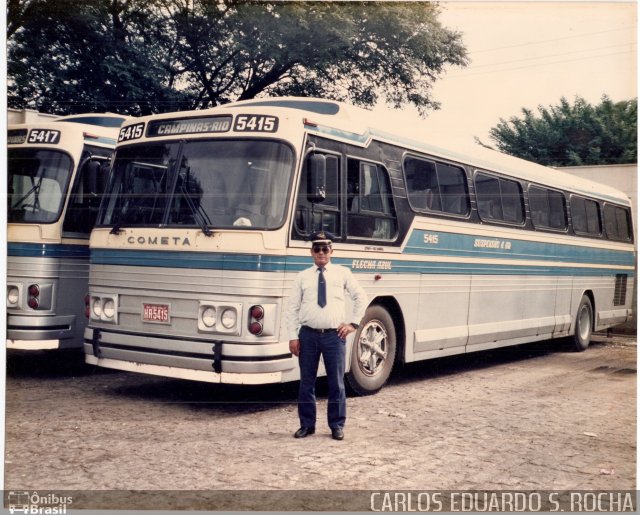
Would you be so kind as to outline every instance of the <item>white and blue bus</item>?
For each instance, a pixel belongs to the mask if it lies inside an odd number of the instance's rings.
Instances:
[[[254,384],[291,381],[299,378],[297,358],[290,355],[283,317],[293,276],[310,265],[308,234],[321,228],[336,234],[334,261],[350,268],[372,299],[357,333],[349,341],[346,366],[348,383],[360,394],[373,393],[383,386],[396,362],[410,362],[566,336],[578,350],[586,349],[594,332],[630,319],[635,260],[630,202],[624,193],[541,166],[480,148],[469,155],[392,134],[368,122],[359,109],[331,101],[295,98],[244,101],[207,110],[142,117],[122,126],[104,201],[91,240],[89,325],[85,333],[86,362],[96,365],[163,376],[221,383]]]
[[[59,118],[51,121],[12,125],[8,126],[7,328],[7,349],[34,350],[74,348],[82,349],[84,330],[87,324],[83,299],[88,289],[89,255],[89,235],[97,215],[120,125],[127,117],[110,114],[87,114]]]

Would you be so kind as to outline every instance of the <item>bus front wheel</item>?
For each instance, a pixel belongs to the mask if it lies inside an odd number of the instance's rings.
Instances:
[[[354,392],[360,395],[370,395],[380,390],[389,378],[396,357],[396,333],[394,324],[387,310],[380,306],[374,305],[368,308],[353,341],[350,370],[346,377],[349,385]]]
[[[592,304],[590,299],[586,294],[582,298],[577,311],[574,334],[572,340],[574,350],[580,352],[587,349],[591,340],[594,317]]]

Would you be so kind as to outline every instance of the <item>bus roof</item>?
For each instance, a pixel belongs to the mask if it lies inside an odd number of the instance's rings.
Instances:
[[[133,117],[111,113],[85,113],[81,114],[77,114],[59,117],[54,121],[59,122],[65,122],[80,123],[90,125],[112,128],[118,128],[126,121],[132,120]]]
[[[337,119],[343,120],[339,127],[353,132],[356,139],[362,141],[366,138],[367,143],[372,139],[381,140],[485,170],[502,173],[551,187],[588,195],[598,198],[612,199],[630,206],[630,201],[628,195],[612,187],[574,176],[563,171],[538,164],[477,145],[469,145],[452,150],[438,135],[429,134],[428,121],[417,120],[416,126],[403,129],[406,134],[392,133],[381,125],[381,117],[367,110],[331,100],[291,97],[256,99],[226,105],[225,107],[260,106],[303,110],[319,124],[330,124],[330,119],[334,120],[333,128]],[[417,132],[425,136],[419,140],[415,139]]]
[[[14,141],[9,141],[10,145],[27,143],[27,137],[31,130],[46,130],[61,131],[63,140],[70,141],[68,138],[72,138],[79,141],[100,146],[114,147],[117,139],[119,128],[94,125],[56,120],[42,122],[31,122],[24,124],[10,124],[7,129],[10,136],[13,136]]]
[[[161,118],[187,117],[197,115],[212,115],[227,111],[252,107],[274,114],[273,109],[289,111],[292,117],[298,116],[308,131],[343,140],[362,147],[368,146],[374,139],[452,161],[479,169],[500,173],[543,185],[580,194],[630,205],[629,195],[614,188],[569,174],[560,170],[544,166],[477,145],[461,146],[457,143],[455,149],[438,135],[429,132],[428,121],[416,120],[416,126],[402,127],[392,132],[384,124],[389,121],[374,112],[332,100],[298,97],[273,97],[235,102],[205,110],[157,115]],[[134,119],[143,121],[153,117]]]

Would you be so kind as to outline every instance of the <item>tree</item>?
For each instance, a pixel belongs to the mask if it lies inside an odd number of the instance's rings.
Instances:
[[[629,101],[613,102],[605,94],[600,103],[594,107],[578,96],[572,105],[563,97],[558,105],[546,107],[539,106],[537,117],[531,110],[522,109],[523,117],[513,117],[508,120],[500,119],[499,124],[490,130],[490,137],[496,144],[499,151],[548,166],[570,166],[635,163],[637,159],[637,98]]]
[[[432,85],[449,65],[466,66],[467,58],[460,34],[443,27],[438,20],[439,7],[432,2],[271,2],[228,0],[98,0],[79,2],[71,0],[11,0],[8,11],[9,43],[8,84],[10,105],[66,113],[94,108],[134,114],[192,108],[203,108],[260,95],[320,96],[371,107],[381,99],[397,107],[412,103],[423,114],[440,106],[431,96]]]
[[[91,111],[111,111],[137,115],[149,114],[165,103],[177,106],[188,106],[188,97],[171,87],[171,71],[164,67],[163,48],[169,45],[167,38],[163,33],[163,20],[155,6],[154,0],[139,0],[135,2],[115,0],[98,0],[81,3],[71,0],[30,0],[28,7],[18,11],[19,1],[13,0],[14,10],[9,9],[8,20],[14,31],[8,42],[8,106],[20,108],[30,107],[45,112],[62,114]]]

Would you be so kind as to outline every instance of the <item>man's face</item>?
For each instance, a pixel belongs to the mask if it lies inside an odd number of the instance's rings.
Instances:
[[[330,261],[333,250],[330,244],[314,244],[311,250],[311,254],[314,260],[314,264],[318,267],[322,267],[328,264]]]

